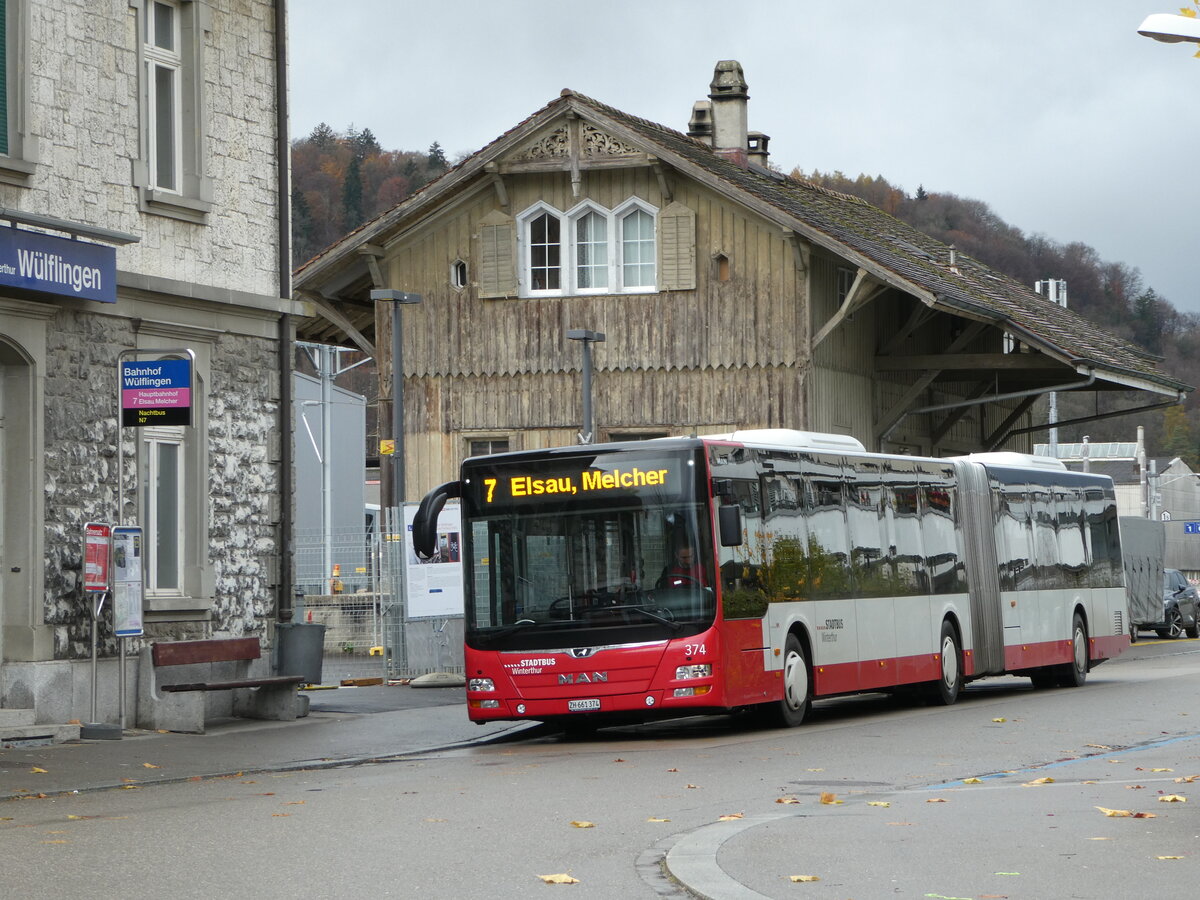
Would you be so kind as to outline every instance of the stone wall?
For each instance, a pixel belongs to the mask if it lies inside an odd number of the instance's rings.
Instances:
[[[216,337],[209,352],[210,368],[202,396],[205,407],[193,438],[207,441],[207,521],[189,514],[187,528],[206,528],[203,583],[214,586],[210,596],[196,598],[212,608],[209,621],[190,617],[148,619],[145,640],[221,635],[266,634],[266,619],[273,613],[277,566],[279,381],[274,340],[226,333]],[[134,346],[133,323],[128,319],[82,310],[62,309],[51,325],[47,346],[48,362],[45,383],[45,623],[53,628],[55,659],[81,659],[90,655],[91,626],[88,607],[81,590],[82,527],[86,521],[116,521],[117,392],[116,361],[119,353]],[[135,510],[137,428],[124,433],[127,514]],[[101,656],[117,652],[107,616],[102,618]],[[129,647],[133,653],[141,642],[134,640]]]

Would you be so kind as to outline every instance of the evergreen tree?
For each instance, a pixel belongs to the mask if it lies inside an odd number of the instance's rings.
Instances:
[[[429,149],[427,155],[427,165],[430,170],[436,173],[439,173],[449,168],[449,164],[439,143],[434,140]]]

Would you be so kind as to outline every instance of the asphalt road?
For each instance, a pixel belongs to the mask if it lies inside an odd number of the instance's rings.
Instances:
[[[755,730],[740,720],[716,717],[600,731],[594,739],[570,741],[547,731],[521,741],[429,754],[380,765],[227,778],[6,804],[1,810],[0,896],[210,897],[223,893],[269,897],[525,898],[531,895],[612,898],[689,896],[665,871],[710,898],[1061,898],[1192,898],[1200,872],[1200,780],[1176,782],[1200,774],[1200,641],[1147,641],[1093,671],[1085,688],[1033,691],[1026,679],[994,679],[972,685],[955,707],[926,706],[877,695],[821,702],[808,723],[795,730]],[[573,885],[545,885],[540,877],[563,874],[579,880]],[[1106,816],[1100,808],[1151,816]]]

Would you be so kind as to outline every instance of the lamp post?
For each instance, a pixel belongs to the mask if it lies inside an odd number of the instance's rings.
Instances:
[[[1200,43],[1200,18],[1161,13],[1148,15],[1138,29],[1138,34],[1163,42],[1170,43],[1187,42]]]
[[[580,444],[587,444],[593,442],[592,395],[592,374],[591,343],[605,342],[605,334],[584,329],[572,329],[567,331],[566,335],[568,339],[575,340],[582,342],[583,354],[583,382],[582,386],[583,396],[583,430],[579,433]]]
[[[391,382],[393,450],[391,471],[392,481],[389,502],[389,506],[398,508],[404,506],[405,492],[403,405],[403,382],[401,312],[403,304],[419,304],[422,298],[417,294],[388,289],[375,289],[370,291],[370,300],[375,301],[388,301],[392,302],[391,319]]]

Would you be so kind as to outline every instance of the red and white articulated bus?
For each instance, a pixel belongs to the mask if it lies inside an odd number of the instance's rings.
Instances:
[[[1105,476],[1067,471],[1061,463],[1008,452],[939,459],[869,453],[851,437],[769,429],[714,436],[566,447],[472,458],[462,463],[461,479],[432,490],[422,502],[413,531],[417,553],[433,553],[438,512],[449,497],[461,497],[465,600],[465,662],[469,716],[476,722],[527,718],[588,727],[609,722],[758,708],[782,725],[799,725],[816,697],[917,686],[945,705],[954,703],[966,681],[996,674],[1028,675],[1036,686],[1079,686],[1092,666],[1118,654],[1130,644],[1113,482]]]

